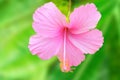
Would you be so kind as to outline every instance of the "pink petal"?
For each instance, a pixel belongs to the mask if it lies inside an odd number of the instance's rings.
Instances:
[[[92,29],[96,27],[96,25],[98,22],[101,16],[101,15],[97,10],[96,6],[92,3],[92,4],[83,5],[78,8],[77,8],[71,13],[70,18],[70,29],[71,27],[70,31],[75,34],[81,33]]]
[[[67,38],[66,42],[66,45],[65,50],[63,46],[62,47],[58,54],[58,57],[60,61],[60,66],[62,71],[65,72],[71,71],[71,66],[76,66],[82,62],[85,58],[84,54],[77,48],[72,44],[71,43]]]
[[[37,9],[34,14],[33,17],[34,20],[33,25],[34,30],[38,33],[37,34],[47,37],[52,37],[60,35],[61,27],[62,29],[65,25],[66,27],[66,18],[57,8],[51,1],[50,3],[48,3]]]
[[[84,33],[78,34],[71,34],[69,37],[70,41],[78,48],[84,53],[88,53],[92,54],[96,52],[102,45],[103,43],[103,39],[101,31],[97,30],[92,30]]]
[[[44,59],[48,59],[57,54],[60,48],[62,43],[61,44],[62,40],[60,37],[49,38],[45,38],[39,35],[35,35],[31,37],[29,43],[29,47],[30,51],[34,54],[37,54],[40,58]]]

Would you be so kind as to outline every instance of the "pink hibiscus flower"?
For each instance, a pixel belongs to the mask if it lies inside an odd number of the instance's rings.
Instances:
[[[75,8],[75,9],[70,15],[69,22],[66,21],[66,18],[58,9],[52,2],[49,2],[44,5],[36,10],[33,16],[34,21],[33,24],[33,29],[35,30],[36,34],[30,38],[29,44],[29,48],[32,53],[37,55],[42,59],[48,59],[54,56],[57,56],[60,62],[60,66],[62,71],[65,72],[71,71],[71,66],[76,66],[80,64],[85,58],[84,54],[88,54],[86,53],[92,54],[96,52],[102,45],[103,43],[103,39],[101,31],[100,31],[96,29],[95,28],[101,16],[101,15],[97,10],[96,6],[93,3],[80,6],[79,8]]]

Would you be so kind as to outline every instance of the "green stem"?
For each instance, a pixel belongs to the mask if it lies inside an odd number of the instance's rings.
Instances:
[[[71,0],[69,0],[68,9],[67,21],[69,22],[70,20],[69,19],[71,11],[71,2],[72,4]]]

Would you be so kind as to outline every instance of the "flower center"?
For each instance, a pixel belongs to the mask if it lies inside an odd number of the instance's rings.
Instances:
[[[67,28],[69,27],[64,27],[64,35],[66,35],[69,29]]]

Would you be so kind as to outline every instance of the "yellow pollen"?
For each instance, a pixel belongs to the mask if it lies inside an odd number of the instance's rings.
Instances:
[[[71,71],[70,66],[67,60],[65,63],[62,61],[60,63],[60,67],[63,72],[67,72]]]

